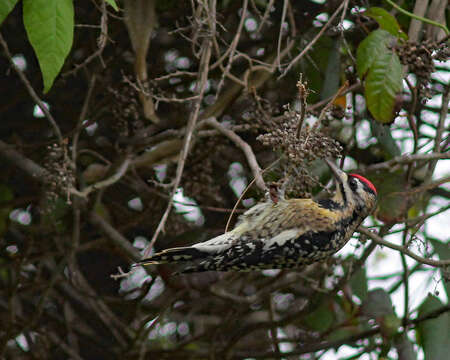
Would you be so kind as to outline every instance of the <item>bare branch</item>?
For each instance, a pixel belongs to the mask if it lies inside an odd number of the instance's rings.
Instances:
[[[37,164],[33,161],[27,158],[15,150],[13,146],[7,144],[0,140],[0,153],[2,157],[3,157],[13,164],[27,173],[27,174],[41,182],[43,181],[43,179],[49,175],[46,169]]]
[[[294,65],[308,52],[319,39],[334,20],[337,16],[344,6],[346,2],[344,1],[343,1],[319,32],[307,45],[288,65],[283,72],[278,78],[279,79],[285,76]]]
[[[141,257],[139,251],[135,247],[130,244],[129,240],[124,237],[113,227],[102,217],[94,212],[90,212],[89,219],[91,223],[99,227],[115,245],[122,249],[127,256],[134,262],[140,261]]]
[[[210,38],[205,38],[202,46],[203,48],[200,63],[200,69],[197,87],[197,91],[198,97],[195,102],[194,106],[194,110],[189,119],[186,129],[186,133],[182,149],[177,166],[175,179],[173,189],[166,209],[162,217],[148,246],[144,252],[143,258],[147,258],[155,242],[160,233],[163,229],[173,205],[173,198],[179,186],[184,168],[185,163],[190,147],[193,133],[197,121],[199,117],[201,104],[204,96],[209,72],[209,64],[211,56],[212,42]],[[215,13],[211,16],[215,17]]]
[[[28,79],[20,68],[15,64],[13,60],[12,55],[9,50],[8,46],[2,35],[0,33],[0,42],[10,63],[12,67],[18,75],[20,79],[25,86],[30,96],[38,106],[49,122],[53,129],[58,140],[61,145],[63,145],[63,138],[60,130],[55,120],[43,102],[39,97],[32,86]]]
[[[361,226],[358,229],[359,232],[369,237],[371,240],[379,245],[385,246],[394,250],[400,251],[402,253],[406,255],[423,264],[424,264],[436,267],[445,267],[450,265],[450,259],[446,260],[434,260],[422,257],[414,253],[405,247],[390,243],[390,242],[386,241],[376,234],[368,229]]]
[[[233,131],[226,128],[222,125],[214,118],[205,119],[205,123],[213,127],[234,142],[244,153],[254,176],[256,185],[262,190],[264,191],[268,190],[261,175],[261,169],[258,164],[255,156],[251,147],[243,140]]]
[[[91,192],[110,186],[120,180],[126,173],[131,162],[131,158],[127,157],[120,166],[114,174],[110,177],[104,180],[98,182],[87,187],[81,191],[73,188],[69,191],[73,194],[84,198],[88,196]]]
[[[450,159],[450,153],[438,153],[422,154],[404,155],[398,156],[392,159],[385,162],[379,163],[374,164],[367,167],[367,170],[373,171],[374,170],[393,170],[393,166],[397,164],[409,164],[418,161],[426,161],[440,159]]]

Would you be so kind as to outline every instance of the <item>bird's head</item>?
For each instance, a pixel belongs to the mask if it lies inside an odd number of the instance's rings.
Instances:
[[[375,186],[369,180],[362,176],[357,174],[347,174],[338,167],[330,160],[325,160],[333,175],[336,186],[336,193],[332,200],[345,207],[358,208],[364,217],[370,214],[374,210],[377,199],[377,192]]]

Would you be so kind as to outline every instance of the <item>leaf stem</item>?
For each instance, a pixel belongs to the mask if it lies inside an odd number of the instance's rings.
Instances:
[[[448,28],[444,25],[435,21],[419,16],[415,15],[415,14],[405,10],[391,0],[384,0],[388,3],[402,13],[410,17],[423,22],[436,26],[442,29],[443,29],[447,36],[450,34],[450,32]]]

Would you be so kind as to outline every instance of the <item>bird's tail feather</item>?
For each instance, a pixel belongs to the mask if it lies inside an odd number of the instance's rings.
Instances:
[[[133,266],[137,266],[159,264],[175,262],[188,261],[204,258],[205,254],[201,251],[192,247],[178,247],[164,250],[150,257],[151,258],[144,259],[134,264]]]

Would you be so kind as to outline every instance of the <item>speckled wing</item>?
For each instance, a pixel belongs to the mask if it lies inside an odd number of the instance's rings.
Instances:
[[[251,239],[253,235],[267,240],[280,234],[287,231],[291,233],[296,230],[300,233],[311,231],[332,231],[339,217],[337,213],[323,207],[316,202],[310,199],[292,199],[288,200],[283,200],[276,203],[268,202],[256,205],[244,214],[236,227],[232,231],[238,239],[242,234],[248,234]]]

